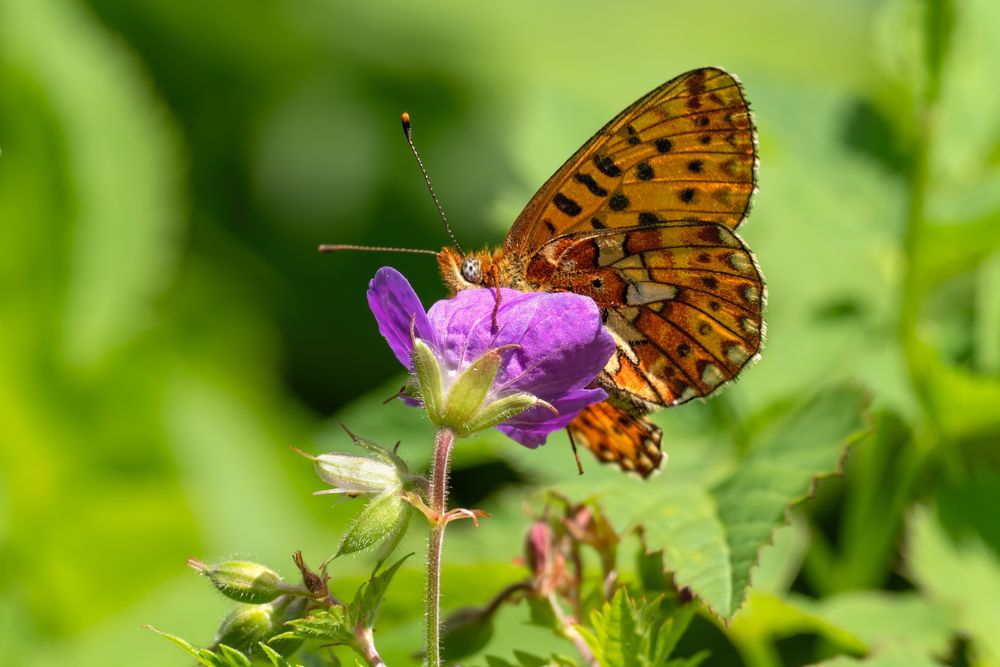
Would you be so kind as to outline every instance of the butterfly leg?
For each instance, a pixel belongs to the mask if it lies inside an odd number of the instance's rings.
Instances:
[[[566,429],[571,445],[571,446],[575,459],[578,470],[578,475],[583,475],[584,473],[581,460],[578,451],[576,442],[573,435],[573,431],[568,427]]]
[[[496,292],[496,296],[495,303],[492,314],[492,330],[498,330],[497,317],[498,311],[502,298],[500,283],[499,272],[495,264],[491,268],[491,275]]]

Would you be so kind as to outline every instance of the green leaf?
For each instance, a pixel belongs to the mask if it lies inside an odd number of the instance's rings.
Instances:
[[[545,667],[552,664],[552,660],[545,659],[520,650],[514,650],[513,653],[518,662],[521,667]]]
[[[673,572],[678,586],[687,586],[706,603],[713,612],[725,619],[731,619],[742,603],[759,550],[770,541],[773,531],[784,523],[787,508],[811,495],[815,479],[838,472],[847,444],[859,437],[865,427],[863,413],[868,399],[858,390],[840,387],[821,394],[771,429],[723,479],[711,487],[674,478],[669,485],[649,485],[642,501],[628,494],[606,494],[600,500],[617,525],[636,522],[645,526],[647,546],[652,550],[663,549],[665,566]]]
[[[811,610],[830,623],[850,633],[865,643],[867,650],[878,652],[894,646],[908,647],[926,654],[942,655],[947,653],[951,639],[956,630],[953,616],[947,609],[913,593],[892,593],[881,591],[858,591],[838,595],[814,602],[798,601],[798,606]]]
[[[670,660],[665,663],[665,667],[697,667],[703,662],[709,658],[711,654],[708,650],[703,650],[689,657],[683,658],[678,658]]]
[[[317,640],[333,644],[343,644],[352,645],[354,641],[354,635],[352,625],[346,609],[340,606],[334,606],[327,609],[313,610],[306,618],[291,620],[286,623],[293,629],[272,638],[271,641],[290,639]]]
[[[182,649],[198,661],[202,665],[206,667],[225,667],[225,663],[222,662],[222,658],[218,656],[210,650],[196,647],[180,637],[164,632],[152,626],[144,626],[170,641]]]
[[[252,661],[244,653],[225,644],[221,644],[218,651],[222,656],[229,667],[252,667]]]
[[[260,647],[262,651],[269,659],[273,667],[303,667],[301,664],[289,661],[272,648],[265,644],[261,644]]]
[[[945,663],[940,662],[927,655],[911,649],[895,649],[886,652],[873,655],[863,659],[852,658],[843,656],[815,664],[811,667],[940,667],[945,667]]]
[[[686,631],[697,610],[699,605],[692,603],[687,603],[677,608],[663,623],[656,634],[652,665],[663,664],[674,650],[678,642]],[[697,661],[707,658],[707,653]]]
[[[636,608],[624,587],[619,587],[611,601],[605,602],[600,610],[595,610],[591,616],[591,629],[580,627],[578,629],[601,667],[640,667],[645,664],[642,653],[643,637],[638,621]]]
[[[413,553],[402,557],[391,566],[373,577],[359,588],[350,607],[350,616],[354,626],[370,629],[374,627],[386,590],[399,568]]]
[[[477,607],[467,607],[458,610],[447,617],[443,624],[443,631],[441,639],[442,651],[442,660],[448,664],[454,664],[456,661],[478,652],[488,644],[494,633],[493,615],[485,609]]]
[[[487,663],[488,667],[515,667],[517,666],[499,657],[495,656],[488,655],[485,659]]]
[[[959,628],[972,639],[974,650],[980,657],[983,664],[1000,664],[1000,605],[1000,558],[976,535],[967,533],[958,540],[953,540],[940,524],[936,513],[926,508],[917,508],[908,520],[908,538],[905,554],[908,574],[921,591],[933,601],[954,612]]]
[[[804,634],[817,634],[843,650],[858,653],[864,652],[867,648],[864,642],[849,631],[842,628],[813,609],[810,601],[792,596],[786,599],[773,594],[754,590],[750,595],[744,608],[731,622],[726,633],[737,648],[745,655],[752,655],[760,646],[770,644],[777,640]]]

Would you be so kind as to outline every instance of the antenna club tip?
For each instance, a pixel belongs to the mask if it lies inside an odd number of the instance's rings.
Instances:
[[[403,112],[401,115],[401,122],[405,133],[409,136],[411,129],[411,121],[410,116],[408,112]]]

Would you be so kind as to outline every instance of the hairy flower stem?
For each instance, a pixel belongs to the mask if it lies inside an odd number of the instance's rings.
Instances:
[[[444,534],[447,522],[445,518],[448,488],[449,459],[455,436],[449,429],[443,428],[436,433],[429,494],[431,509],[435,517],[430,533],[428,547],[427,580],[426,600],[425,605],[426,639],[425,643],[426,663],[427,667],[440,667],[440,584],[441,562]]]

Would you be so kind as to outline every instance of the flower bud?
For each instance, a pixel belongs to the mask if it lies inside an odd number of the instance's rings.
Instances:
[[[259,642],[265,642],[277,633],[280,626],[276,625],[272,606],[268,604],[261,605],[241,604],[232,610],[223,620],[218,629],[214,645],[225,645],[249,655],[260,654]]]
[[[385,461],[358,455],[339,452],[332,452],[315,457],[316,472],[320,478],[335,488],[316,492],[320,494],[341,493],[353,495],[370,495],[400,490],[403,485],[403,477],[395,465]]]
[[[344,535],[338,548],[337,556],[363,551],[381,544],[393,544],[400,537],[407,527],[410,515],[410,507],[398,492],[375,496],[356,517]]]
[[[224,644],[249,656],[259,656],[263,653],[258,643],[268,643],[270,639],[287,630],[286,622],[304,616],[308,602],[307,598],[286,595],[279,597],[267,604],[241,604],[234,609],[224,618],[217,632],[214,646]],[[276,640],[271,647],[286,657],[296,650],[301,643],[296,637]]]
[[[272,601],[284,592],[286,586],[279,574],[263,565],[246,561],[227,561],[209,565],[193,558],[188,561],[189,566],[208,577],[217,590],[233,600],[256,605]]]

